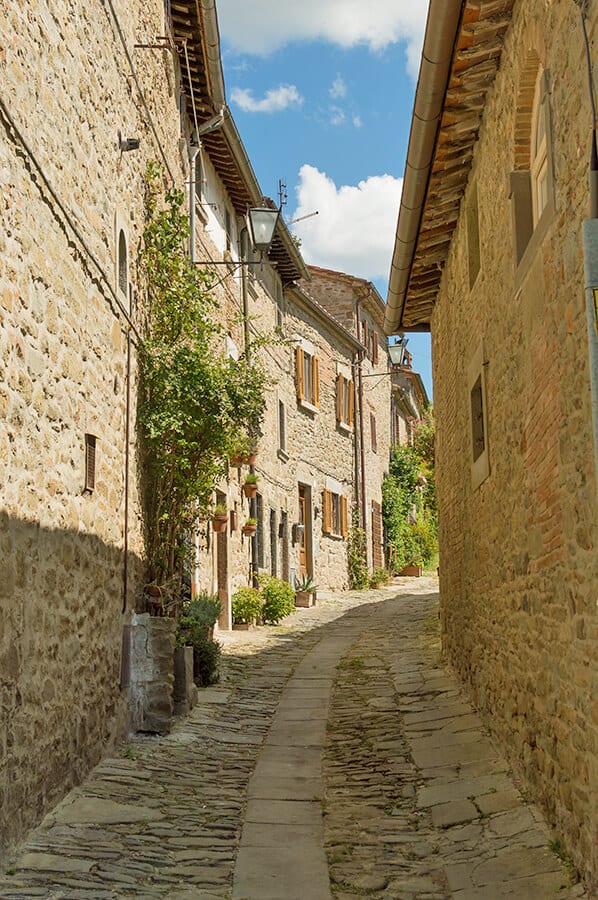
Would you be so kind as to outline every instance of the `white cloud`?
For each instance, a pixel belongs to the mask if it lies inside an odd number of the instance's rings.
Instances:
[[[355,115],[352,120],[352,122],[355,128],[361,128],[363,123],[359,115]]]
[[[238,51],[265,56],[292,42],[308,40],[322,40],[347,48],[365,43],[372,51],[379,51],[391,44],[403,41],[407,43],[407,60],[410,73],[416,77],[429,0],[410,0],[404,3],[393,0],[371,0],[367,4],[360,0],[304,0],[300,3],[295,0],[256,0],[250,3],[245,0],[219,0],[218,12],[221,35]]]
[[[389,175],[371,176],[355,185],[338,186],[324,173],[306,163],[300,170],[297,190],[298,204],[292,218],[299,218],[317,210],[319,214],[294,225],[292,229],[302,241],[302,253],[308,263],[345,272],[371,280],[388,277],[394,241],[402,181]]]
[[[340,125],[344,123],[346,118],[344,111],[340,108],[336,106],[331,106],[329,110],[329,123],[335,126]]]
[[[334,99],[342,98],[346,96],[347,92],[347,87],[341,75],[337,75],[329,91],[330,96]]]
[[[298,106],[303,103],[303,99],[294,85],[282,85],[277,88],[268,90],[262,99],[256,99],[250,89],[235,88],[231,89],[231,101],[247,112],[261,112],[266,113],[279,112],[291,106]]]

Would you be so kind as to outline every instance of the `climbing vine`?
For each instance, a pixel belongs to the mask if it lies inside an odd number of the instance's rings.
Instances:
[[[388,474],[385,478],[382,486],[383,502],[383,515],[389,550],[389,568],[394,575],[406,565],[430,565],[438,553],[436,500],[434,470],[434,424],[432,412],[428,411],[421,420],[413,420],[411,424],[412,442],[409,446],[397,446],[392,451]]]
[[[175,583],[180,576],[184,557],[198,512],[206,514],[214,485],[226,474],[228,456],[235,447],[246,446],[257,433],[264,411],[265,374],[258,361],[243,353],[237,362],[224,355],[218,303],[210,291],[211,276],[190,261],[187,252],[190,225],[183,211],[184,193],[173,188],[163,194],[161,169],[154,164],[147,171],[146,219],[140,263],[147,285],[148,302],[140,351],[140,381],[138,414],[143,458],[146,540],[151,580],[158,584]]]

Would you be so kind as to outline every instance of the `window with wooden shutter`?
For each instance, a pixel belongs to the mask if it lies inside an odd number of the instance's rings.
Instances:
[[[327,490],[323,490],[323,531],[326,533],[332,533],[332,493]]]
[[[315,355],[312,360],[313,366],[313,397],[312,401],[314,406],[319,407],[320,384],[319,383],[319,360]]]
[[[304,367],[304,350],[300,347],[296,347],[296,368],[297,390],[297,397],[299,401],[305,399],[305,390]]]
[[[340,496],[340,508],[341,530],[341,535],[345,538],[348,534],[348,505],[346,496]]]
[[[89,434],[85,434],[85,486],[84,490],[91,493],[95,489],[96,477],[96,436]]]
[[[339,374],[337,377],[336,411],[337,423],[341,423],[343,421],[344,403],[344,392],[345,380],[343,376]]]

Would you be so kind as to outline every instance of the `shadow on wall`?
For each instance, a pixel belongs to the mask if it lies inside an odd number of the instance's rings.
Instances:
[[[123,625],[129,618],[122,613],[124,556],[122,550],[95,537],[73,530],[47,529],[0,512],[0,713],[0,855],[41,819],[42,815],[96,764],[105,750],[128,733],[127,693],[120,688]],[[143,572],[141,559],[130,553],[128,560],[130,599],[141,588]]]

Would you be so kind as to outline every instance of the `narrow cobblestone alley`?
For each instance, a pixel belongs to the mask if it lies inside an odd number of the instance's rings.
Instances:
[[[141,898],[267,900],[347,900],[364,897],[429,900],[512,897],[516,900],[585,897],[581,885],[572,885],[566,868],[549,848],[550,836],[539,813],[517,790],[504,763],[449,672],[440,666],[435,579],[399,580],[391,587],[366,594],[327,595],[314,609],[301,610],[278,627],[224,635],[223,678],[220,686],[200,692],[200,705],[167,736],[134,738],[119,757],[104,760],[33,832],[0,880],[1,898]]]

